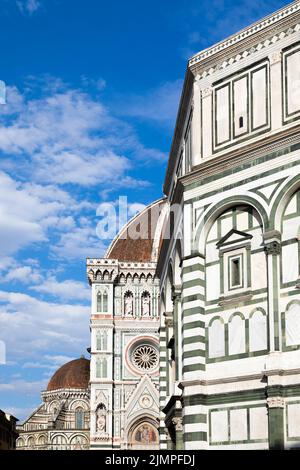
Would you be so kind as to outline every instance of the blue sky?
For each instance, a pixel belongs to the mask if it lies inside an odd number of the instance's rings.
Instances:
[[[6,343],[7,363],[0,366],[0,408],[13,413],[22,420],[40,403],[40,393],[58,366],[85,353],[89,343],[89,310],[90,294],[85,275],[85,257],[102,257],[108,242],[97,238],[96,229],[99,218],[96,213],[98,205],[108,201],[116,204],[120,195],[127,196],[130,215],[141,204],[147,204],[161,196],[164,173],[174,125],[179,97],[188,57],[288,3],[275,0],[154,0],[106,1],[94,0],[0,0],[1,26],[0,32],[1,56],[0,78],[7,83],[7,104],[0,107],[0,339]]]

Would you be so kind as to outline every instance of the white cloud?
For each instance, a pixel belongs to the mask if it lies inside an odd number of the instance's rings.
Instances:
[[[104,253],[106,249],[106,245],[97,237],[95,227],[90,225],[88,226],[78,226],[70,232],[62,233],[60,239],[55,246],[52,247],[52,253],[57,257],[61,259],[71,260],[78,259],[85,260],[86,257],[101,257]]]
[[[6,282],[17,281],[27,284],[35,283],[40,281],[41,279],[41,275],[35,270],[30,266],[22,266],[14,268],[7,273],[3,280]]]
[[[35,404],[31,406],[33,407],[21,407],[9,406],[5,406],[5,411],[10,414],[12,415],[21,421],[24,420],[30,416],[35,409],[36,409],[38,405]]]
[[[41,6],[41,5],[40,1],[36,0],[17,0],[16,3],[19,9],[23,14],[27,13],[27,14],[31,15],[38,10]]]
[[[162,159],[165,155],[157,149],[145,147],[139,140],[130,126],[124,122],[113,117],[105,106],[101,103],[92,99],[88,94],[76,89],[69,89],[63,84],[58,83],[53,87],[49,86],[50,77],[42,88],[42,97],[35,99],[28,98],[26,93],[22,95],[17,89],[8,87],[7,94],[7,104],[4,111],[0,115],[0,151],[7,157],[14,155],[15,159],[2,160],[2,165],[7,165],[14,170],[14,174],[22,176],[28,175],[32,181],[54,185],[62,185],[68,183],[85,186],[93,186],[100,183],[110,188],[113,183],[118,186],[127,185],[128,172],[133,168],[131,158],[137,158],[145,160]]]
[[[56,355],[70,356],[71,355],[77,357],[85,351],[89,344],[88,317],[89,319],[90,308],[82,305],[74,305],[66,303],[58,303],[42,301],[35,298],[29,295],[16,292],[12,292],[0,291],[0,339],[6,343],[7,356],[8,360],[14,360],[26,362],[36,362],[37,357],[42,360],[44,353],[49,355],[49,351],[55,351]]]
[[[43,388],[44,388],[46,384],[46,380],[32,381],[27,381],[23,379],[17,379],[7,383],[0,383],[0,392],[19,392],[21,389],[23,394],[32,395],[36,395],[37,392],[41,392]]]
[[[86,207],[93,206],[83,202],[78,204],[66,192],[50,186],[43,186],[25,183],[25,184],[15,181],[7,174],[0,171],[0,218],[1,222],[0,241],[0,254],[6,258],[2,262],[9,259],[8,256],[33,243],[38,243],[47,241],[48,237],[47,229],[50,227],[59,231],[64,231],[73,227],[74,222],[68,211],[76,212]]]
[[[55,297],[60,299],[74,301],[81,300],[90,301],[90,290],[87,283],[83,283],[79,281],[71,280],[65,280],[60,282],[54,277],[50,277],[41,282],[36,286],[32,286],[32,290],[34,290],[39,293],[49,294]]]
[[[48,355],[44,355],[39,362],[25,362],[22,366],[22,368],[27,369],[46,369],[50,372],[48,374],[46,371],[45,375],[50,376],[61,366],[69,362],[75,358],[73,357],[72,357],[64,355],[58,355],[54,356]]]

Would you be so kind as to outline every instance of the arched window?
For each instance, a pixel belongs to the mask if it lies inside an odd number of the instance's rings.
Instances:
[[[286,346],[293,346],[300,345],[300,303],[292,303],[288,308],[285,314],[285,319],[286,341]]]
[[[97,294],[97,312],[100,313],[107,313],[108,311],[108,294],[106,290],[104,291],[98,291]]]
[[[97,332],[97,345],[96,343],[97,350],[101,351],[103,350],[107,350],[107,331],[103,330]]]
[[[102,294],[103,293],[99,292],[97,294],[97,311],[98,313],[102,312]]]
[[[245,332],[245,320],[241,316],[236,314],[231,319],[228,326],[229,332],[229,354],[233,355],[234,354],[238,354],[245,353],[246,349]]]
[[[103,299],[102,297],[103,303],[102,311],[105,313],[108,311],[108,296],[107,291],[104,291],[103,294]]]
[[[82,408],[77,408],[75,412],[75,428],[78,429],[84,429],[84,412]]]
[[[265,314],[259,310],[255,310],[252,314],[249,319],[249,344],[250,352],[266,350],[268,346],[267,341],[267,318]]]
[[[107,361],[106,357],[100,357],[102,358],[98,358],[96,364],[96,377],[99,378],[107,378]]]
[[[209,339],[209,357],[214,358],[221,357],[225,355],[225,335],[224,322],[219,318],[215,318],[211,323],[209,327],[209,331],[208,335]]]

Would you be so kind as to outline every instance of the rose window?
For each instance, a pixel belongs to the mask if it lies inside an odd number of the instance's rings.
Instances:
[[[141,345],[135,349],[132,355],[132,361],[135,366],[139,369],[144,371],[148,371],[153,369],[157,366],[158,362],[158,355],[156,350],[153,346],[149,345]]]

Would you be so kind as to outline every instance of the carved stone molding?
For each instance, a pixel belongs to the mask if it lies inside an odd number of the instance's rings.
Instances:
[[[271,65],[275,65],[276,63],[280,63],[282,59],[282,51],[280,50],[278,50],[269,55],[270,66]]]
[[[173,418],[172,419],[172,423],[174,424],[176,432],[181,431],[183,431],[183,421],[181,417],[175,417]]]
[[[265,250],[268,255],[279,255],[281,252],[281,245],[279,241],[277,241],[275,240],[265,244]]]
[[[203,70],[199,73],[200,79],[204,78],[212,74],[221,69],[224,69],[229,66],[269,46],[294,33],[298,33],[300,29],[299,22],[283,30],[279,30],[260,42],[254,44],[246,49],[231,57],[224,57],[224,61],[214,65],[207,69]],[[190,59],[189,64],[190,67],[195,67],[198,63],[203,61],[209,57],[222,50],[226,53],[225,50],[235,42],[233,37],[199,54],[198,54]],[[247,34],[243,33],[243,37],[239,35],[235,37],[237,42],[245,38]],[[300,9],[300,5],[298,5],[298,9]],[[257,33],[257,26],[255,31]],[[254,39],[257,36],[253,36]]]
[[[284,398],[280,397],[269,397],[267,400],[267,404],[269,408],[284,408],[285,404]]]
[[[206,88],[201,90],[202,98],[204,98],[208,97],[212,95],[213,89],[212,87],[208,87]]]
[[[165,326],[169,327],[173,327],[174,321],[173,323],[173,318],[169,318],[171,317],[165,319]]]
[[[176,286],[172,286],[172,299],[173,303],[177,302],[181,300],[181,288]]]
[[[276,230],[271,230],[273,231],[264,232],[263,237],[265,248],[266,253],[272,255],[277,255],[281,253],[281,233]]]

